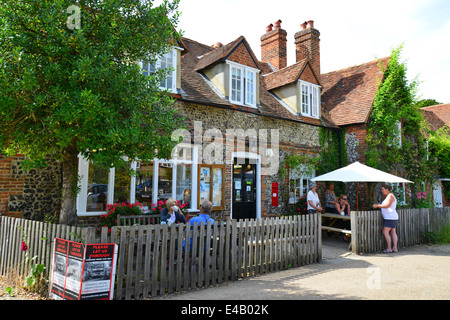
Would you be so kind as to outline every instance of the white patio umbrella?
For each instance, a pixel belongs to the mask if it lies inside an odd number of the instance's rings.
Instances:
[[[357,208],[358,206],[358,194],[359,182],[378,182],[401,183],[413,183],[413,182],[397,176],[390,174],[368,166],[360,163],[361,162],[355,162],[347,166],[330,172],[317,177],[311,179],[311,181],[329,181],[352,182],[357,182]]]

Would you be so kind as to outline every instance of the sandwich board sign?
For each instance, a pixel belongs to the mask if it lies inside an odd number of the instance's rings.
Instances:
[[[63,239],[57,238],[55,240],[53,256],[53,268],[50,295],[53,298],[59,300],[113,300],[114,284],[118,247],[116,244],[90,244],[84,245],[80,243]]]

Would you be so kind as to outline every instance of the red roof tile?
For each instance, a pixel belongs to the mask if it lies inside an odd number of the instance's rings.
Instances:
[[[427,122],[430,124],[431,129],[435,131],[439,129],[445,125],[450,126],[450,103],[448,104],[443,104],[425,107],[421,109]]]
[[[187,38],[183,38],[183,42],[189,51],[181,57],[181,85],[182,91],[180,100],[196,103],[214,106],[215,105],[252,113],[260,115],[279,118],[318,125],[320,124],[331,127],[336,127],[330,119],[328,113],[323,113],[320,120],[306,117],[297,116],[286,109],[267,89],[266,84],[262,75],[259,76],[260,84],[260,104],[258,108],[253,108],[231,104],[229,100],[222,97],[207,83],[207,80],[201,71],[214,64],[222,62],[232,53],[233,49],[243,43],[247,45],[245,38],[241,37],[222,47],[217,48],[205,45]],[[262,73],[271,71],[268,65],[257,61],[248,46],[249,51],[262,71]]]
[[[373,104],[374,98],[378,89],[379,83],[383,76],[383,72],[380,68],[379,63],[381,62],[384,67],[388,64],[389,56],[378,60],[332,72],[320,75],[323,88],[322,101],[324,109],[329,112],[332,120],[335,124],[339,126],[362,123],[366,122]]]

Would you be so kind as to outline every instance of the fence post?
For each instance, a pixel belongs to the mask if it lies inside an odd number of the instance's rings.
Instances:
[[[358,254],[358,232],[357,228],[358,224],[357,221],[358,215],[356,211],[351,211],[351,239],[352,253]]]
[[[322,224],[322,214],[320,213],[318,213],[318,222],[316,225],[317,230],[318,234],[318,258],[317,260],[319,263],[322,262]]]

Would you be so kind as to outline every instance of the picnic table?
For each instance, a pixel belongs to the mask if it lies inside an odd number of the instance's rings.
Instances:
[[[322,213],[322,218],[329,218],[330,219],[330,223],[328,225],[324,225],[324,220],[322,219],[322,230],[324,230],[343,233],[347,235],[351,235],[351,230],[339,228],[334,227],[337,221],[341,220],[346,221],[351,221],[351,216],[349,215],[344,215],[329,213]],[[351,241],[349,245],[349,251],[351,248]]]

